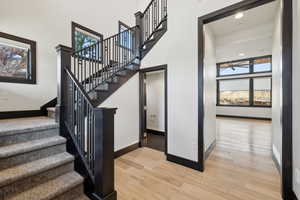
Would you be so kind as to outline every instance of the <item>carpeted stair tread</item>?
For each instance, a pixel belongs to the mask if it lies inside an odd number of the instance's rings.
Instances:
[[[7,200],[50,200],[60,195],[61,195],[77,186],[83,183],[83,179],[80,175],[75,172],[71,172],[66,174],[65,174],[43,184],[37,186],[31,189],[18,194],[17,195],[10,198]]]
[[[6,146],[0,147],[0,159],[10,157],[16,155],[33,151],[41,149],[48,147],[57,145],[62,144],[66,142],[66,139],[60,136],[55,136],[53,137],[52,137],[36,140],[31,141],[27,142],[10,145]]]
[[[57,128],[60,126],[53,119],[46,117],[33,117],[31,118],[9,119],[7,120],[0,120],[0,137],[3,136],[12,135],[20,133],[38,131],[45,130],[53,128]]]
[[[0,171],[0,188],[3,186],[7,185],[22,179],[39,174],[40,173],[47,171],[70,162],[74,161],[74,160],[73,156],[66,152],[64,153],[63,153],[51,156],[38,160],[21,165],[10,168]]]

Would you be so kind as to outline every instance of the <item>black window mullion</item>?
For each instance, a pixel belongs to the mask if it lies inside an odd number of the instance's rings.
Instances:
[[[249,81],[250,81],[249,86],[249,106],[253,106],[254,104],[254,91],[253,78],[250,78]]]
[[[249,65],[249,70],[250,74],[253,74],[254,72],[254,59],[250,59],[249,61],[250,67]]]
[[[219,80],[217,82],[217,104],[220,105],[220,93]]]

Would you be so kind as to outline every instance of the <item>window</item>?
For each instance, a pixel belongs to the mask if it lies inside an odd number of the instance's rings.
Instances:
[[[254,96],[253,105],[260,106],[271,106],[271,87],[272,81],[271,77],[267,77],[265,78],[254,78],[253,81],[253,86],[254,90],[253,95]]]
[[[219,65],[219,75],[222,76],[231,75],[246,74],[250,72],[250,63],[247,59],[246,61],[235,62],[225,63]]]
[[[36,42],[26,39],[0,32],[0,81],[3,82],[21,83],[30,84],[36,84]]]
[[[249,105],[249,100],[250,96],[249,93],[249,89],[250,79],[236,79],[234,80],[220,80],[219,83],[219,104],[222,105]]]
[[[133,41],[134,37],[132,33],[129,29],[130,29],[130,27],[124,23],[120,21],[119,22],[119,32],[120,36],[119,41],[119,46],[123,48],[130,49],[128,50],[133,50]]]
[[[272,68],[271,57],[265,57],[263,58],[259,58],[254,60],[253,69],[253,70],[255,73],[260,72],[271,72],[272,70]]]
[[[95,59],[93,60],[101,61],[102,59],[102,47],[103,35],[83,26],[78,24],[74,22],[72,22],[72,47],[77,54],[77,55],[83,58]]]
[[[272,60],[271,56],[264,56],[262,57],[245,59],[243,60],[226,62],[222,63],[218,63],[217,66],[218,77],[227,76],[232,76],[246,74],[270,72],[272,71]]]
[[[217,64],[218,79],[217,82],[217,106],[243,106],[268,107],[272,106],[272,79],[271,75],[272,69],[272,56],[262,56],[264,57],[259,57]],[[262,74],[258,75],[258,73],[269,73],[267,74]],[[224,77],[229,76],[231,77]]]
[[[218,80],[217,83],[218,90],[217,93],[217,106],[243,106],[268,107],[272,106],[272,77],[254,77],[252,78],[228,79]]]

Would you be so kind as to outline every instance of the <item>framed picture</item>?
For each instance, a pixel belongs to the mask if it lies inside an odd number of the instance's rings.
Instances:
[[[36,42],[31,40],[0,32],[0,82],[20,83],[27,84],[36,84]]]

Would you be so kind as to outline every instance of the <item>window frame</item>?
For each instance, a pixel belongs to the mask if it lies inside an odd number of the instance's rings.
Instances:
[[[244,75],[255,74],[268,73],[272,72],[272,55],[267,55],[265,56],[254,57],[250,58],[237,60],[229,61],[225,62],[217,63],[217,77],[221,77],[236,76]],[[243,61],[249,61],[249,72],[247,73],[234,74],[224,75],[220,75],[220,65],[225,64],[238,62],[242,62]],[[263,58],[270,58],[271,60],[271,69],[268,71],[258,72],[254,72],[254,61],[258,59],[262,59]]]
[[[27,39],[13,35],[2,32],[0,32],[0,37],[3,38],[10,40],[16,41],[21,43],[28,44],[30,47],[30,66],[27,66],[28,71],[30,71],[30,73],[31,79],[26,78],[26,79],[21,78],[17,78],[11,77],[0,76],[0,82],[14,83],[27,84],[36,84],[36,42],[32,40]]]
[[[101,52],[100,56],[101,58],[100,60],[88,58],[83,56],[75,55],[83,60],[93,60],[94,62],[103,63],[103,38],[104,38],[103,34],[97,32],[91,29],[77,23],[72,21],[71,23],[72,45],[73,52],[75,52],[76,51],[75,46],[76,41],[75,40],[75,33],[76,29],[80,29],[91,34],[91,35],[95,35],[95,36],[100,38],[101,44]]]
[[[218,79],[217,82],[217,102],[216,106],[231,107],[252,107],[267,108],[271,108],[272,106],[272,88],[273,90],[272,81],[272,76],[270,75],[266,75],[268,76],[264,76],[246,77],[237,77],[225,79]],[[243,79],[249,79],[249,105],[244,105],[226,104],[220,104],[220,81],[235,80],[240,80]],[[269,106],[263,105],[254,105],[254,79],[256,79],[257,78],[270,78],[271,84],[271,88],[270,92],[271,100],[270,98],[271,103]],[[261,73],[260,71],[259,73]]]
[[[126,27],[128,29],[132,28],[131,27],[123,22],[122,21],[118,21],[118,28],[119,38],[120,36],[121,38],[121,34],[120,33],[122,32],[121,29],[122,26]],[[119,39],[119,43],[118,46],[127,50],[132,51],[134,50],[131,48],[129,48],[120,44],[120,38]]]

